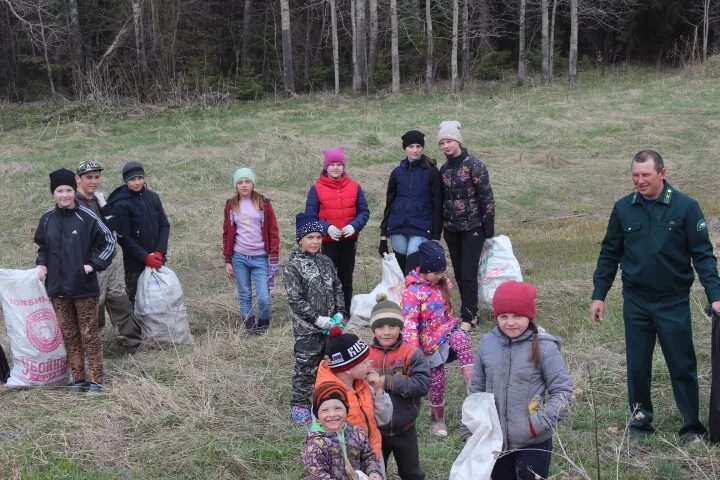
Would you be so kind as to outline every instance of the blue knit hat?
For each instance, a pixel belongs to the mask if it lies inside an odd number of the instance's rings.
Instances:
[[[317,232],[323,235],[323,228],[318,219],[317,216],[312,215],[308,215],[304,213],[298,213],[296,217],[296,240],[298,241],[305,236],[313,232]]]
[[[419,254],[420,272],[425,273],[446,271],[447,266],[444,249],[441,244],[435,241],[426,241],[421,243],[418,250]]]

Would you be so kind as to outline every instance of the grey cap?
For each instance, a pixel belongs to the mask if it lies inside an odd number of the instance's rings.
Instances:
[[[144,178],[145,176],[144,166],[139,162],[135,161],[131,161],[126,163],[122,170],[123,181],[126,183],[134,177],[139,176]]]

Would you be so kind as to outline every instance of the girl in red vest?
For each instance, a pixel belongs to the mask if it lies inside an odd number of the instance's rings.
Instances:
[[[349,313],[353,289],[353,275],[358,234],[367,223],[370,214],[364,192],[357,182],[345,172],[346,160],[342,146],[324,151],[323,170],[318,179],[308,192],[305,211],[307,215],[317,216],[323,228],[323,235],[322,253],[331,258],[337,270],[338,276],[342,284],[346,311]]]

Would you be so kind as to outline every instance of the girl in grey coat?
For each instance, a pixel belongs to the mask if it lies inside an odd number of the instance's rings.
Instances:
[[[522,282],[510,281],[502,284],[497,288],[493,301],[493,309],[497,324],[492,331],[483,337],[477,350],[470,392],[493,392],[503,435],[503,453],[497,460],[492,473],[492,479],[534,479],[538,474],[542,479],[548,476],[552,450],[552,435],[558,421],[566,415],[573,393],[572,381],[560,351],[560,341],[534,324],[536,290],[534,286]]]

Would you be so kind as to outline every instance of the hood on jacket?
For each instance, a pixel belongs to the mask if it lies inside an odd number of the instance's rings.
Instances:
[[[140,192],[135,192],[131,190],[125,185],[121,185],[114,190],[107,198],[107,203],[111,204],[118,201],[125,199],[131,198],[146,190],[146,186],[143,186]]]

